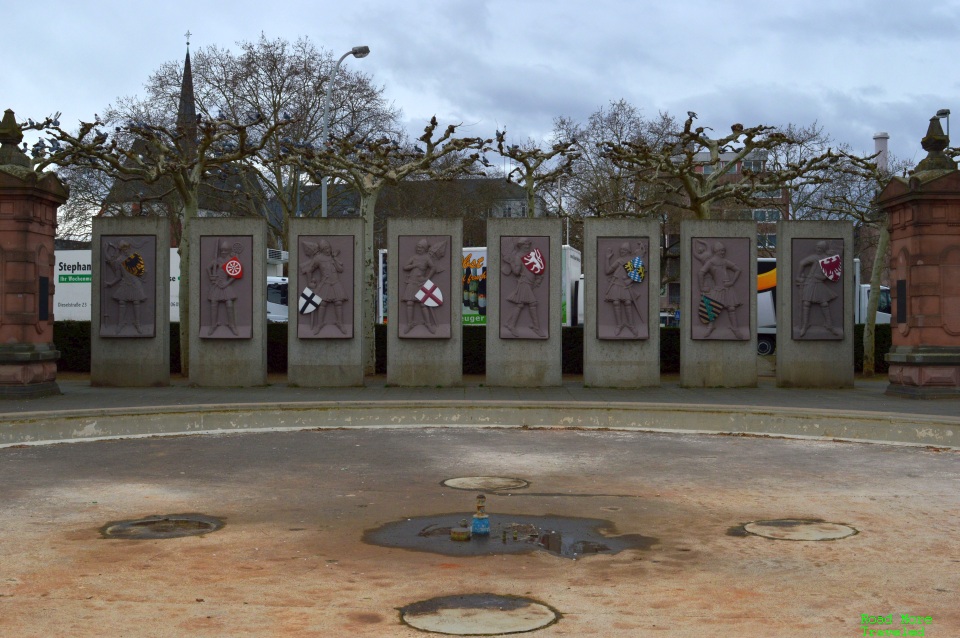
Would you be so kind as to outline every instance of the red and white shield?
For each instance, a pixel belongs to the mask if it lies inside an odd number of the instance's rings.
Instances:
[[[240,261],[235,257],[232,258],[222,265],[223,269],[231,278],[238,279],[242,277],[243,273],[243,269]]]
[[[441,291],[429,278],[421,287],[415,295],[416,299],[426,306],[431,307],[437,307],[443,304],[443,296]]]
[[[832,282],[836,282],[840,280],[842,272],[842,268],[841,257],[838,255],[834,255],[829,257],[819,260],[819,264],[825,276]]]
[[[536,275],[539,275],[545,271],[546,265],[542,253],[537,249],[533,249],[527,254],[522,259],[524,266],[531,272]]]

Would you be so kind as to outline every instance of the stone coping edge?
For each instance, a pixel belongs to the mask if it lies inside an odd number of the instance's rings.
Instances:
[[[695,406],[666,403],[619,403],[570,401],[535,403],[524,401],[420,401],[416,400],[257,404],[192,405],[34,412],[8,416],[0,426],[0,447],[142,437],[361,427],[374,428],[475,427],[549,429],[596,429],[762,436],[912,445],[960,449],[960,418],[896,413],[745,406]]]

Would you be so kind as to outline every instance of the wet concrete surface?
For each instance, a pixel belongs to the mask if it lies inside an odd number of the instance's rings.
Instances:
[[[640,534],[619,535],[610,521],[553,515],[535,516],[519,514],[489,515],[489,534],[481,536],[475,534],[467,541],[451,540],[450,530],[469,527],[472,514],[462,513],[409,518],[387,524],[363,533],[363,541],[378,546],[400,548],[452,556],[473,556],[526,553],[542,550],[557,556],[574,559],[595,554],[615,554],[628,549],[648,549],[658,541]]]
[[[399,608],[436,597],[478,594],[530,597],[558,611],[561,620],[528,636],[861,636],[861,614],[931,616],[925,636],[951,638],[960,635],[960,452],[912,447],[774,439],[607,431],[396,428],[257,433],[136,439],[0,449],[0,530],[0,636],[149,636],[154,637],[430,636],[401,622]],[[394,521],[472,511],[475,494],[439,485],[455,476],[510,476],[530,481],[528,488],[487,498],[490,516],[559,516],[610,521],[617,534],[639,534],[658,539],[650,548],[584,556],[575,562],[544,551],[510,555],[451,556],[364,544],[363,533]],[[161,540],[102,539],[99,531],[107,522],[136,519],[167,512],[197,512],[226,522],[217,533]],[[728,535],[728,530],[756,521],[781,519],[834,521],[855,527],[857,535],[829,542],[777,541],[753,535]]]

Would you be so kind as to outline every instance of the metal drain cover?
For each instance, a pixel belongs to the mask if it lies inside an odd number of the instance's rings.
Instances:
[[[529,486],[529,482],[522,479],[510,477],[482,476],[474,476],[472,477],[463,477],[447,479],[442,482],[442,485],[455,489],[463,490],[496,492],[510,490],[522,489]]]
[[[204,534],[221,529],[224,525],[223,520],[200,514],[176,514],[172,515],[157,515],[135,520],[111,522],[99,530],[104,537],[137,540],[173,538]]]
[[[752,522],[744,525],[744,530],[752,534],[776,540],[811,541],[823,541],[843,539],[858,533],[856,529],[846,525],[819,520],[803,519],[778,519]]]
[[[440,597],[419,602],[400,608],[401,620],[413,628],[434,633],[463,636],[497,635],[529,632],[546,627],[558,621],[560,613],[544,604],[528,598],[490,594],[468,594]]]

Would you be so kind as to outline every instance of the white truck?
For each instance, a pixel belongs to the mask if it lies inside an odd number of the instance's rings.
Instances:
[[[774,353],[776,348],[776,282],[775,276],[776,258],[758,258],[757,327],[758,336],[757,347],[759,355],[769,355]],[[854,323],[864,323],[871,285],[861,283],[860,261],[858,257],[854,262]],[[881,286],[880,297],[876,319],[876,324],[889,324],[891,317],[891,300],[889,287]]]

